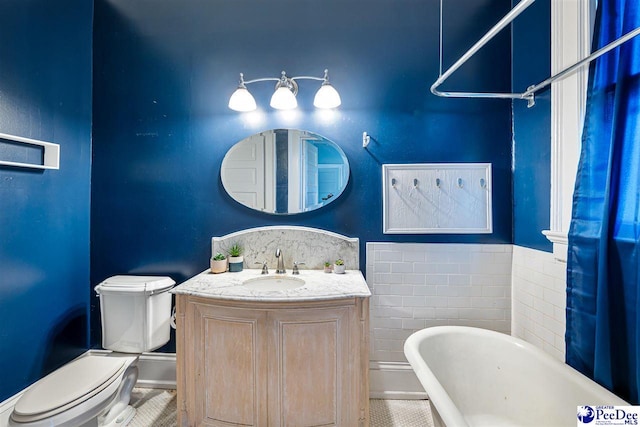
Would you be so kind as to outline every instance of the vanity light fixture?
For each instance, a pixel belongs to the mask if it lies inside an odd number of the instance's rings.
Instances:
[[[275,91],[272,96],[270,102],[270,106],[275,109],[285,110],[297,108],[297,101],[296,96],[298,92],[298,85],[296,80],[310,80],[323,81],[314,98],[314,107],[322,109],[329,109],[338,107],[341,103],[340,96],[334,87],[329,83],[328,74],[328,70],[324,69],[324,77],[303,76],[291,77],[286,76],[285,71],[282,71],[280,78],[262,78],[245,81],[243,73],[240,73],[240,78],[238,87],[230,97],[228,106],[231,110],[242,112],[254,111],[257,107],[255,100],[248,90],[246,86],[248,84],[265,81],[277,81]]]

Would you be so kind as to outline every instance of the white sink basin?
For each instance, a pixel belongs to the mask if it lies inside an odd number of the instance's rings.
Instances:
[[[258,277],[249,279],[243,282],[242,286],[252,289],[264,291],[280,291],[298,288],[304,286],[305,281],[301,279],[287,276],[268,276],[266,277]]]

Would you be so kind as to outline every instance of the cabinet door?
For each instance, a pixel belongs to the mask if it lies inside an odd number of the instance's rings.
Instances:
[[[249,426],[265,426],[267,415],[267,357],[265,336],[266,312],[262,311],[196,304],[191,304],[194,336],[192,347],[186,351],[193,352],[193,369],[195,373],[191,395],[194,402],[195,423],[189,425],[222,426],[236,425]]]
[[[359,354],[356,350],[358,322],[353,307],[342,307],[334,308],[295,309],[269,312],[268,319],[271,334],[269,350],[269,426],[309,427],[314,426],[354,426],[358,424],[359,406],[355,396],[359,364]]]

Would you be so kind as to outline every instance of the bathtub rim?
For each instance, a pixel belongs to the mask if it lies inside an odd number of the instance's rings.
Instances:
[[[404,352],[406,357],[428,396],[429,400],[437,411],[440,418],[444,414],[449,425],[468,427],[469,425],[463,415],[433,373],[419,353],[419,344],[424,340],[433,336],[451,334],[469,334],[477,336],[485,336],[494,339],[499,339],[513,345],[521,347],[539,357],[542,364],[549,366],[554,366],[570,379],[582,385],[610,395],[619,401],[614,405],[632,405],[569,365],[553,357],[536,346],[517,337],[500,332],[476,327],[464,326],[433,326],[415,332],[405,341]]]

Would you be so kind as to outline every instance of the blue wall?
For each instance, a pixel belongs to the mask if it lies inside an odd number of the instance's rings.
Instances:
[[[540,231],[549,229],[550,193],[550,137],[551,133],[550,112],[550,88],[536,95],[536,105],[528,109],[526,101],[514,101],[513,106],[514,136],[513,209],[514,234],[514,244],[551,252],[552,245]],[[550,74],[550,47],[551,43],[550,0],[537,0],[513,22],[513,87],[515,92],[523,92],[529,86],[545,80]]]
[[[0,43],[0,132],[55,141],[62,146],[62,170],[42,172],[0,167],[0,312],[5,320],[0,329],[0,401],[86,349],[89,343],[87,317],[91,300],[91,345],[99,345],[99,311],[91,287],[111,274],[167,274],[180,282],[207,267],[210,236],[262,225],[292,224],[318,227],[361,238],[362,253],[366,241],[459,242],[511,243],[548,250],[550,246],[539,232],[548,227],[549,123],[549,93],[540,95],[533,111],[515,101],[512,115],[509,101],[440,99],[427,92],[438,73],[438,0],[367,1],[359,0],[278,0],[269,2],[208,0],[110,0],[0,0],[0,38],[8,42]],[[226,149],[251,133],[279,127],[304,128],[324,135],[341,145],[352,165],[350,183],[342,197],[322,210],[290,217],[271,216],[252,212],[227,197],[220,183],[219,168]],[[490,235],[382,235],[381,164],[405,162],[492,162],[494,167],[494,233]],[[269,84],[250,86],[260,105],[266,107],[262,115],[243,115],[228,111],[226,104],[241,71],[249,78],[277,75],[283,68],[291,75],[320,74],[327,66],[344,102],[331,119],[310,109],[316,84],[302,81],[299,96],[301,112],[289,118],[266,108],[271,89]],[[539,0],[514,24],[513,86],[516,91],[549,75],[549,0]],[[445,69],[510,8],[507,0],[461,0],[445,3]],[[510,91],[511,42],[505,31],[451,78],[443,89]],[[94,34],[93,172],[91,154],[91,78],[92,30]],[[365,130],[375,138],[368,150],[361,149],[361,133]],[[92,196],[91,233],[91,276],[89,272],[89,190]],[[512,142],[515,147],[515,169],[511,175]]]
[[[89,283],[89,224],[91,145],[91,76],[92,1],[88,0],[1,0],[0,6],[0,132],[50,141],[58,143],[61,149],[61,170],[41,171],[0,166],[0,337],[0,402],[14,394],[49,372],[86,350],[88,345]]]
[[[161,1],[99,0],[95,1],[94,52],[94,158],[92,176],[91,255],[91,286],[113,274],[167,274],[179,282],[207,268],[210,251],[210,237],[256,226],[287,224],[317,227],[360,238],[362,255],[367,241],[456,242],[508,243],[512,242],[511,103],[504,100],[439,99],[427,90],[438,74],[438,0],[277,0],[266,2],[247,0],[167,0]],[[341,146],[352,165],[349,185],[341,197],[324,209],[294,216],[272,216],[251,211],[230,199],[221,186],[219,170],[224,154],[233,144],[249,135],[269,128],[301,128],[324,135]],[[494,233],[489,235],[382,235],[381,164],[411,162],[492,162],[494,177]],[[316,82],[301,81],[298,98],[301,109],[292,118],[270,110],[267,104],[273,85],[256,84],[249,87],[263,110],[261,115],[244,115],[230,111],[226,105],[242,71],[247,79],[277,75],[284,69],[291,75],[319,75],[328,67],[333,85],[341,92],[343,104],[331,119],[311,109]],[[510,9],[509,0],[462,0],[445,3],[445,67],[450,64]],[[509,91],[511,84],[510,36],[505,31],[450,79],[443,89]],[[100,345],[98,304],[92,299],[92,345]],[[375,138],[367,151],[361,147],[361,135],[364,130]]]

